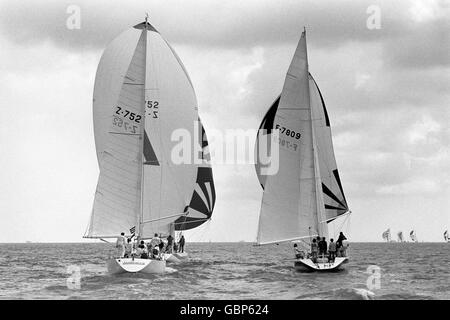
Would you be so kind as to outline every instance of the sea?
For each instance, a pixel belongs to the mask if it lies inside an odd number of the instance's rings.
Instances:
[[[0,299],[175,299],[288,299],[379,300],[396,299],[450,299],[450,243],[350,243],[349,253],[350,259],[343,271],[332,273],[304,273],[296,271],[293,266],[293,251],[291,246],[285,244],[256,247],[251,243],[186,243],[186,250],[189,254],[189,259],[181,264],[168,264],[166,273],[158,275],[132,274],[112,275],[107,274],[105,260],[115,252],[113,244],[101,243],[44,243],[0,244]]]

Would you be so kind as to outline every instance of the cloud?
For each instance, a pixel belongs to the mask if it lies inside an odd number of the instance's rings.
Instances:
[[[382,194],[393,196],[402,195],[409,195],[420,194],[435,193],[441,190],[438,184],[433,180],[427,179],[421,180],[417,180],[411,181],[405,183],[394,185],[390,185],[381,187],[376,190],[377,193]]]
[[[450,66],[450,33],[450,10],[449,13],[444,17],[434,19],[411,26],[408,31],[401,37],[387,40],[384,47],[384,57],[389,65],[395,67],[417,70],[429,68],[448,67]]]
[[[435,228],[439,229],[443,223],[443,209],[449,205],[450,137],[449,89],[450,71],[446,52],[448,44],[445,2],[381,1],[175,1],[131,1],[124,5],[109,1],[79,1],[15,2],[4,0],[0,5],[0,38],[2,42],[0,73],[2,110],[10,116],[0,117],[0,144],[6,151],[0,161],[2,169],[1,176],[2,212],[14,212],[15,216],[1,221],[23,237],[35,231],[33,225],[47,234],[34,234],[36,239],[67,239],[77,241],[84,230],[90,211],[98,171],[92,132],[92,91],[97,63],[105,45],[123,30],[142,20],[145,11],[149,11],[151,21],[175,48],[190,74],[199,102],[199,112],[206,130],[256,129],[265,113],[282,88],[285,76],[303,26],[307,26],[309,67],[323,94],[331,121],[336,157],[344,189],[351,208],[356,214],[357,239],[371,240],[367,220],[380,227],[392,218],[403,222],[414,213],[418,218],[425,207],[434,213]],[[252,165],[231,166],[215,165],[214,170],[218,198],[209,235],[214,240],[254,240],[262,192]],[[381,6],[381,30],[370,30],[366,28],[367,8],[371,4]],[[67,7],[74,4],[81,7],[81,30],[66,29]],[[13,229],[24,219],[30,223],[21,230]],[[229,235],[232,228],[238,239]],[[2,239],[10,238],[6,233]]]
[[[257,46],[278,45],[297,41],[303,26],[307,27],[311,37],[311,45],[333,48],[352,42],[378,42],[405,36],[411,18],[408,10],[411,5],[409,1],[396,1],[395,5],[388,1],[310,1],[285,0],[282,5],[276,0],[219,1],[201,0],[197,1],[163,0],[149,2],[133,0],[125,4],[103,0],[94,2],[85,0],[68,1],[50,0],[44,2],[3,0],[0,12],[0,25],[3,34],[13,41],[24,44],[49,40],[60,46],[70,50],[85,50],[102,48],[120,32],[143,20],[145,11],[150,13],[151,21],[171,43],[188,44],[195,46],[236,47],[247,48]],[[366,25],[368,17],[367,8],[373,5],[379,6],[381,11],[382,28],[378,30],[369,30]],[[79,6],[81,14],[81,29],[69,30],[65,25],[71,13],[66,10],[71,5]],[[445,5],[439,5],[435,10],[439,11]]]

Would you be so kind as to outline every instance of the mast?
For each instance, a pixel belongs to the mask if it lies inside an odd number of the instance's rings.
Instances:
[[[314,168],[314,189],[315,209],[315,213],[314,210],[310,213],[315,217],[309,221],[317,223],[317,232],[320,236],[319,225],[318,220],[319,220],[318,216],[317,207],[318,207],[317,200],[317,175],[316,171],[317,167],[316,162],[316,157],[317,155],[315,151],[314,142],[314,130],[312,124],[312,114],[310,96],[309,81],[307,76],[306,79],[306,90],[305,90],[307,106],[309,109],[309,119],[311,132],[312,156],[313,154],[312,160]],[[304,26],[303,34],[300,38],[304,37],[305,64],[306,74],[308,74],[309,70],[307,50],[306,35],[306,29]],[[309,238],[311,238],[311,227],[314,227],[310,225],[308,227]],[[299,201],[298,214],[299,214],[301,210],[300,206],[301,204]],[[302,189],[300,185],[300,192],[302,192]],[[299,161],[298,165],[300,166],[301,162]],[[301,169],[298,171],[301,172]]]
[[[315,135],[314,120],[310,97],[310,93],[309,78],[307,84],[307,100],[309,104],[311,124],[313,160],[314,169],[315,191],[315,201],[316,209],[314,213],[317,225],[317,231],[320,237],[328,237],[328,233],[323,225],[323,221],[326,219],[322,215],[322,210],[321,210],[324,206],[322,194],[321,189],[321,179],[319,163],[318,156],[317,144]],[[307,52],[306,31],[306,27],[304,27],[305,44],[306,64],[306,70],[309,74],[309,68]]]
[[[323,230],[322,223],[324,219],[321,213],[321,209],[324,205],[323,202],[323,198],[321,198],[321,192],[320,185],[321,187],[320,170],[318,156],[317,146],[315,134],[312,108],[311,107],[311,102],[310,105],[311,127],[312,133],[312,139],[313,157],[314,173],[315,187],[315,191],[316,209],[315,216],[317,224],[317,229],[319,236],[324,237],[322,236],[327,236],[325,230]],[[307,93],[308,95],[308,101],[310,101],[310,94],[309,81],[307,81],[308,87]],[[306,39],[306,28],[304,26],[305,37],[305,41]],[[308,59],[307,61],[307,70],[309,70]],[[306,40],[304,44],[306,45]]]
[[[143,108],[142,117],[141,133],[140,140],[141,140],[140,147],[140,167],[141,171],[140,190],[141,190],[140,197],[140,206],[138,223],[139,225],[138,230],[138,234],[137,238],[139,239],[143,232],[144,207],[144,180],[144,151],[145,133],[146,111],[145,94],[146,80],[146,76],[144,76],[144,80],[143,84],[144,90],[143,89],[142,104]],[[144,45],[144,75],[147,71],[147,63],[146,59],[147,53],[147,31],[148,17],[148,13],[146,13],[144,27],[143,31],[145,40]]]

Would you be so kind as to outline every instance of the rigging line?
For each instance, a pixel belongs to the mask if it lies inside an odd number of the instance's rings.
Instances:
[[[92,210],[92,214],[89,218],[89,219],[86,229],[84,233],[84,237],[87,236],[88,233],[92,225],[93,218],[94,212],[94,210]],[[94,200],[95,202],[95,199]]]
[[[345,218],[338,229],[338,230],[342,230],[344,225],[347,221],[351,215],[349,214],[347,214]],[[334,227],[334,234],[335,238],[337,235],[336,230]]]
[[[201,239],[202,243],[205,238],[208,231],[209,233],[210,223],[211,219],[210,219],[205,223],[204,224],[203,230],[200,230],[199,228],[200,237],[200,241]]]

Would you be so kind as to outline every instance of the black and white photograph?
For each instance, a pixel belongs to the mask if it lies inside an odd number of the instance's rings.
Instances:
[[[184,303],[167,307],[169,319],[277,316],[271,302],[286,300],[298,307],[305,300],[450,300],[450,0],[137,0],[123,1],[89,0],[0,0],[0,110],[0,300],[151,300],[157,306],[168,301]]]

